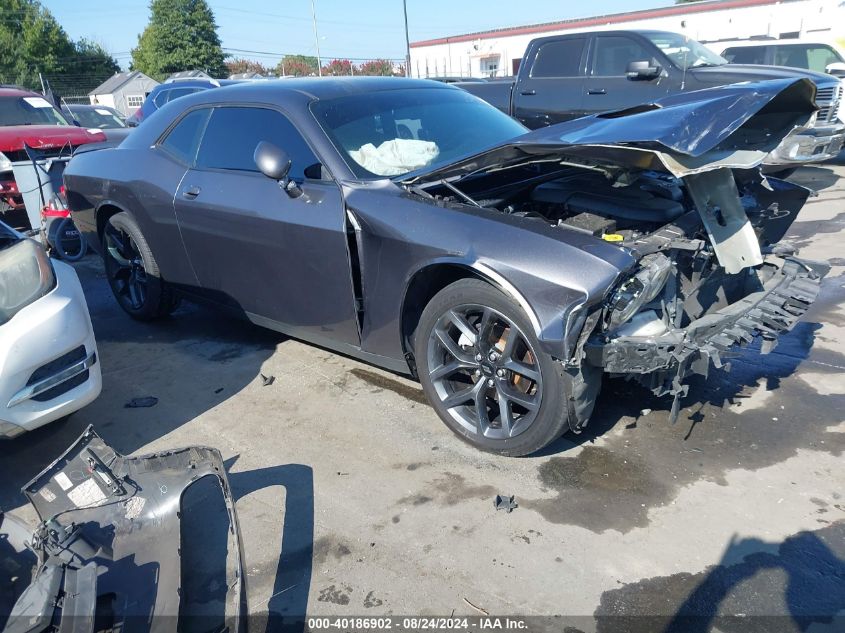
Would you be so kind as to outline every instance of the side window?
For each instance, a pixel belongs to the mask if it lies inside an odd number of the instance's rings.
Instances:
[[[556,78],[581,76],[581,59],[586,42],[586,38],[573,38],[549,42],[542,44],[536,55],[530,75],[535,78]]]
[[[817,72],[824,73],[828,65],[832,63],[836,63],[842,61],[838,54],[829,46],[820,45],[818,46],[809,46],[807,52],[808,66],[810,70]]]
[[[191,112],[181,119],[178,123],[158,145],[163,148],[179,160],[190,165],[196,156],[198,145],[211,110],[207,108]]]
[[[202,140],[197,159],[197,167],[258,172],[254,159],[255,147],[262,141],[269,141],[286,151],[292,161],[291,178],[303,178],[307,168],[319,162],[297,129],[284,115],[272,109],[253,107],[217,107],[213,111]]]
[[[731,63],[740,64],[765,64],[767,47],[763,46],[749,46],[747,47],[730,47],[723,52],[723,56]]]
[[[169,90],[162,90],[157,93],[153,99],[153,103],[159,108],[163,107],[167,101]]]
[[[169,102],[181,97],[189,95],[199,91],[201,89],[195,88],[178,88],[167,91],[167,97],[166,101]]]
[[[655,63],[653,52],[645,46],[634,40],[627,37],[617,36],[597,36],[592,75],[609,77],[626,75],[628,64],[635,61],[648,61]]]
[[[784,46],[775,48],[774,61],[775,65],[805,69],[809,68],[807,52],[807,47],[803,46]]]

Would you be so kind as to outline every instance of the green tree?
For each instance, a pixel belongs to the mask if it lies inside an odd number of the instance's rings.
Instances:
[[[104,79],[120,71],[120,67],[114,58],[110,56],[100,44],[84,38],[74,42],[75,58],[68,66],[68,72],[77,75],[87,75],[93,77],[100,77]]]
[[[222,50],[213,13],[205,0],[152,0],[150,5],[151,13],[150,22],[138,39],[138,45],[132,52],[131,67],[159,80],[174,72],[198,69],[218,77],[226,76],[225,56]]]
[[[68,87],[96,85],[119,69],[117,62],[98,44],[85,40],[74,43],[51,14],[35,0],[0,0],[0,82],[14,83],[33,88],[40,88],[39,72],[52,80],[56,79]]]
[[[309,76],[318,74],[318,61],[316,57],[303,55],[286,55],[279,63],[276,68],[276,74],[280,76]]]
[[[65,32],[50,13],[34,0],[0,0],[0,80],[32,87],[39,86],[38,72],[56,73],[64,71],[65,65],[75,57],[75,51],[72,43]]]

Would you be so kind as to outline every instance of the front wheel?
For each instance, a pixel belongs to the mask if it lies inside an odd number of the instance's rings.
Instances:
[[[541,349],[527,316],[518,304],[489,284],[475,279],[464,279],[450,285],[437,294],[424,309],[415,337],[415,350],[422,386],[432,406],[450,429],[467,442],[485,451],[512,456],[527,455],[540,449],[561,435],[568,427],[566,389],[562,366]]]
[[[134,218],[126,212],[120,212],[110,217],[106,223],[103,234],[103,253],[106,276],[113,293],[119,304],[130,316],[138,320],[148,321],[167,315],[176,308],[178,301],[171,287],[162,279],[153,254]]]

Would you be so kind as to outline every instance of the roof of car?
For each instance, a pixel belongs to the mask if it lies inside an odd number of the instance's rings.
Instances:
[[[109,106],[86,104],[69,104],[65,103],[67,104],[63,104],[63,108],[66,108],[70,110],[88,110],[98,108],[102,109],[105,108],[111,109],[107,107]]]
[[[776,46],[778,47],[807,45],[816,46],[831,46],[831,43],[812,39],[793,39],[789,40],[777,39],[761,39],[757,40],[741,40],[713,42],[707,43],[708,47],[727,49],[728,48],[771,46]]]
[[[39,96],[43,96],[35,92],[17,88],[0,88],[0,97],[18,97]]]
[[[225,93],[217,90],[206,96],[210,100],[220,99],[220,94],[226,94],[230,98],[255,98],[260,96],[267,98],[293,93],[316,99],[331,99],[343,96],[393,90],[418,88],[459,90],[444,83],[428,80],[397,77],[311,77],[307,78],[291,78],[253,82],[239,83],[225,87]]]

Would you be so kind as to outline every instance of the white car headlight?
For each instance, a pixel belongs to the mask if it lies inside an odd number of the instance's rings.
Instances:
[[[656,298],[665,285],[672,268],[672,261],[660,252],[644,256],[640,261],[640,267],[636,274],[623,282],[612,295],[609,304],[611,309],[608,325],[609,329],[613,329],[627,322],[644,306]]]
[[[11,161],[0,151],[0,172],[11,171],[13,169]]]
[[[45,251],[36,241],[24,239],[0,251],[0,325],[7,322],[22,309],[50,292],[55,286],[55,276],[53,268]]]

